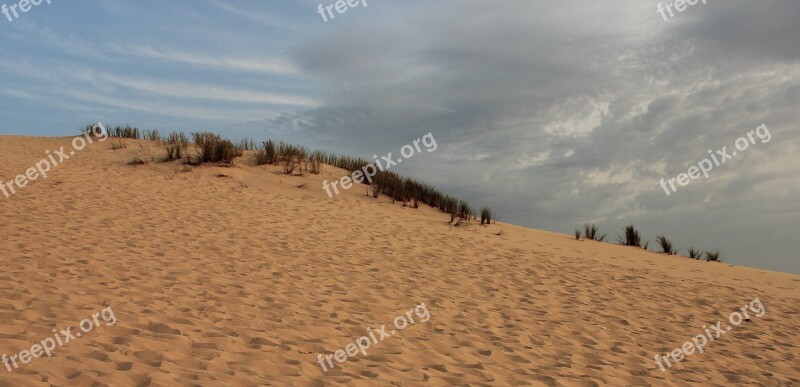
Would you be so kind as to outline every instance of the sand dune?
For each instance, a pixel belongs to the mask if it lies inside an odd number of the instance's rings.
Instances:
[[[112,307],[118,323],[101,326],[55,350],[53,356],[35,358],[11,372],[0,365],[0,385],[116,386],[309,385],[661,385],[800,384],[799,327],[800,276],[662,255],[610,244],[574,240],[572,236],[506,225],[451,227],[448,216],[429,208],[412,209],[366,196],[363,188],[355,188],[330,201],[320,187],[322,179],[336,179],[344,172],[325,166],[322,175],[286,176],[271,167],[255,167],[247,156],[233,168],[202,166],[183,171],[180,162],[126,165],[141,149],[135,140],[125,149],[111,151],[109,142],[93,144],[51,170],[48,179],[35,181],[9,198],[0,197],[0,261],[0,354],[13,355],[106,307]],[[654,354],[671,351],[758,296],[767,312],[731,330],[709,346],[662,373],[654,363]],[[317,362],[317,355],[331,353],[423,302],[432,318],[409,327],[325,373]],[[7,179],[24,172],[49,151],[69,144],[70,138],[0,137],[0,176]]]

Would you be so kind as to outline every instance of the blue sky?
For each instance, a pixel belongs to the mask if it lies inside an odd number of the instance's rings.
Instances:
[[[318,106],[322,85],[296,67],[288,57],[294,45],[312,36],[322,23],[316,23],[319,16],[308,12],[309,5],[286,2],[267,7],[265,2],[233,2],[213,1],[183,2],[144,1],[91,1],[69,2],[56,0],[51,4],[42,3],[12,22],[0,19],[3,37],[0,48],[3,52],[0,76],[3,88],[0,98],[5,119],[0,132],[53,135],[69,133],[83,122],[100,121],[189,130],[201,127],[218,130],[290,111]]]
[[[663,232],[685,253],[687,248],[720,249],[726,262],[800,273],[800,248],[794,232],[800,219],[800,132],[796,126],[800,119],[800,2],[789,0],[712,2],[694,5],[666,22],[657,11],[658,1],[622,0],[611,3],[586,0],[368,2],[324,23],[313,1],[55,1],[38,5],[12,22],[0,19],[0,115],[0,134],[69,135],[91,122],[185,131],[210,130],[235,138],[276,139],[366,157],[391,152],[431,131],[440,145],[436,152],[415,157],[396,169],[477,204],[490,204],[507,222],[567,233],[582,222],[595,222],[614,239],[624,225],[634,223],[651,240]],[[669,197],[657,183],[684,171],[707,155],[707,150],[727,146],[764,122],[771,130],[773,141],[753,148]]]

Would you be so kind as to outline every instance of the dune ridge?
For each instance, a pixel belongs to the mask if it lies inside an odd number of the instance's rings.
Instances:
[[[52,357],[39,357],[10,373],[0,365],[0,385],[139,386],[184,385],[421,385],[664,385],[753,383],[763,385],[800,384],[799,339],[800,276],[717,263],[702,262],[612,244],[575,240],[573,236],[503,224],[451,226],[448,215],[426,206],[415,209],[368,196],[363,189],[350,189],[331,201],[321,188],[323,179],[337,179],[344,171],[324,165],[320,175],[285,176],[275,167],[256,167],[247,154],[232,167],[206,165],[187,168],[179,162],[128,165],[143,145],[155,153],[164,151],[151,142],[131,142],[127,148],[112,150],[109,143],[95,143],[10,198],[0,197],[2,228],[0,235],[0,354],[14,354],[50,335],[52,329],[73,325],[105,306],[112,307],[118,321],[57,349]],[[705,324],[712,324],[758,296],[767,313],[733,329],[701,354],[697,353],[662,373],[652,358],[691,339]],[[391,322],[403,309],[425,302],[431,319],[398,333],[369,351],[324,373],[315,359],[344,347],[377,323]],[[71,138],[0,136],[0,175],[7,178],[23,172],[41,158],[44,151],[68,144]]]

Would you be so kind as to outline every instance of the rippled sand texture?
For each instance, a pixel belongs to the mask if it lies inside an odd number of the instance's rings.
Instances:
[[[126,164],[143,151],[137,141],[128,141],[128,149],[111,150],[110,142],[95,144],[51,170],[49,179],[33,182],[8,200],[0,195],[0,354],[12,355],[52,335],[51,330],[74,326],[105,306],[111,306],[118,321],[113,327],[104,325],[57,349],[52,358],[37,358],[10,373],[0,365],[0,385],[114,386],[299,385],[520,385],[729,385],[733,383],[788,385],[800,383],[798,352],[800,276],[672,257],[615,245],[573,240],[571,236],[505,225],[450,227],[447,216],[429,208],[411,209],[365,196],[365,188],[358,187],[331,201],[321,189],[321,179],[337,179],[342,172],[327,166],[320,176],[286,177],[275,168],[255,167],[249,154],[233,168],[199,167],[183,172],[181,163]],[[655,366],[653,355],[673,350],[757,296],[764,303],[767,314],[744,323],[664,373]],[[316,363],[317,355],[333,352],[422,302],[426,303],[432,319],[409,327],[326,373]],[[12,178],[44,157],[45,151],[69,144],[69,138],[0,137],[0,177]],[[158,146],[142,142],[155,157],[164,154]]]

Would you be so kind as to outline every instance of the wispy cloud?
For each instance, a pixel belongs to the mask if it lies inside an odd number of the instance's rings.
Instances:
[[[165,80],[154,80],[136,79],[109,74],[94,74],[97,78],[113,84],[144,92],[188,99],[202,99],[215,101],[238,102],[252,104],[264,104],[303,107],[316,107],[319,103],[313,99],[299,96],[284,94],[260,92],[244,89],[239,89],[213,85]]]
[[[225,54],[216,55],[210,52],[203,54],[194,54],[172,49],[161,49],[145,46],[130,46],[124,47],[116,46],[115,51],[120,54],[136,56],[155,60],[229,71],[236,71],[268,73],[287,75],[295,75],[299,74],[299,69],[288,60],[284,58],[233,57],[229,57]]]
[[[296,24],[291,23],[286,18],[286,16],[281,17],[273,13],[265,13],[258,10],[259,7],[253,7],[252,4],[246,4],[238,3],[238,6],[228,2],[223,2],[216,0],[209,0],[208,4],[222,11],[271,27],[285,29],[296,27]]]

